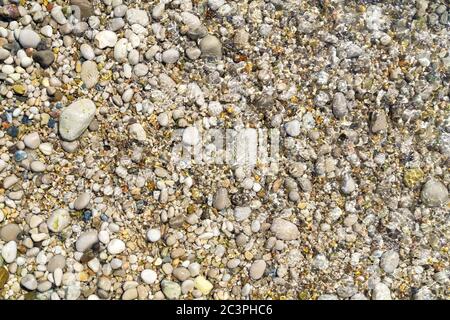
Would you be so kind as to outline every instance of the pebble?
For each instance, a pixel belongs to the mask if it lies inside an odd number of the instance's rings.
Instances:
[[[144,10],[137,9],[133,8],[131,8],[126,11],[126,18],[129,24],[131,25],[135,24],[139,24],[145,27],[149,24],[149,18],[147,12]]]
[[[291,222],[281,218],[277,218],[273,220],[270,230],[275,234],[276,238],[280,239],[281,240],[288,240],[286,241],[298,239],[297,238],[301,235],[296,225]]]
[[[118,40],[115,45],[114,48],[114,58],[117,62],[122,63],[124,63],[128,61],[128,50],[127,46],[128,44],[128,40],[124,38]]]
[[[21,286],[30,291],[33,291],[37,289],[38,285],[36,278],[32,275],[31,274],[27,274],[22,278],[20,282]]]
[[[66,17],[65,17],[61,7],[59,6],[54,6],[52,10],[51,11],[51,15],[52,17],[58,24],[63,25],[67,23],[67,21]]]
[[[219,39],[216,37],[212,35],[207,35],[207,36],[203,38],[200,42],[199,46],[203,57],[212,57],[220,59],[222,56],[222,45]]]
[[[70,225],[71,221],[71,219],[70,215],[68,211],[64,209],[57,209],[53,211],[53,212],[50,216],[47,221],[47,225],[50,231],[57,233],[60,232]]]
[[[73,153],[78,149],[79,143],[76,141],[69,142],[67,141],[61,141],[61,145],[64,151],[65,151],[69,153]]]
[[[200,135],[200,134],[197,128],[192,126],[185,129],[184,129],[182,137],[182,142],[186,145],[194,146],[198,144],[199,143],[201,138]]]
[[[424,185],[421,191],[421,199],[424,204],[429,207],[438,207],[446,205],[448,202],[448,190],[443,183],[431,177]]]
[[[167,64],[172,64],[177,62],[180,56],[178,50],[174,48],[172,48],[167,50],[162,53],[162,61]]]
[[[322,254],[318,254],[314,259],[312,265],[319,270],[324,270],[328,269],[329,265],[329,262],[327,258]]]
[[[296,136],[300,135],[300,123],[298,120],[294,120],[285,124],[285,128],[286,132],[289,136],[296,137]]]
[[[8,241],[3,247],[1,253],[1,255],[3,259],[6,263],[12,263],[16,260],[17,254],[17,245],[15,241]]]
[[[111,48],[113,48],[118,40],[117,34],[112,31],[108,30],[104,30],[96,34],[95,38],[95,42],[96,46],[100,49]]]
[[[74,203],[74,209],[77,210],[81,210],[85,209],[88,205],[90,201],[91,198],[90,193],[86,192],[83,192],[77,197]]]
[[[386,115],[384,111],[377,111],[379,112],[375,112],[372,116],[371,125],[371,132],[376,134],[377,133],[385,132],[387,129],[387,119]]]
[[[125,249],[125,244],[122,240],[118,239],[114,239],[110,241],[107,247],[109,253],[113,255],[116,255],[122,253]]]
[[[30,168],[32,172],[40,173],[45,171],[46,169],[46,165],[40,161],[34,161],[30,163]]]
[[[37,51],[33,52],[33,60],[37,62],[41,67],[45,69],[51,66],[55,60],[55,57],[52,51],[50,50],[44,50],[40,51]]]
[[[23,141],[26,147],[32,149],[37,149],[41,143],[41,142],[39,134],[40,133],[34,132],[31,133],[24,136]]]
[[[228,190],[225,188],[219,188],[216,193],[214,197],[213,203],[213,207],[217,209],[218,210],[222,210],[229,207],[231,203],[228,196]]]
[[[348,195],[355,191],[356,189],[356,184],[353,178],[349,175],[345,175],[342,182],[341,190],[344,194]]]
[[[1,48],[0,49],[0,61],[3,61],[9,58],[10,56],[10,52],[8,50]]]
[[[99,241],[103,243],[104,244],[108,244],[110,241],[110,237],[108,231],[104,230],[103,230],[101,231],[100,231],[98,235]]]
[[[4,241],[4,242],[15,241],[17,240],[17,238],[21,231],[21,229],[17,224],[13,223],[10,223],[5,225],[0,228],[0,239]]]
[[[234,45],[239,49],[245,49],[248,45],[249,40],[250,36],[248,32],[247,31],[243,29],[240,29],[236,31],[233,41],[234,41]]]
[[[52,26],[48,25],[46,26],[45,26],[40,29],[40,33],[46,37],[51,38],[53,34],[53,30]]]
[[[99,271],[100,267],[100,261],[96,258],[92,259],[88,262],[88,267],[95,273],[97,273]]]
[[[45,282],[40,282],[37,287],[37,290],[40,292],[45,292],[49,291],[52,287],[52,283],[49,281],[43,281]]]
[[[348,111],[347,105],[347,101],[344,95],[340,92],[339,92],[334,95],[332,110],[335,117],[339,119],[342,118],[347,115]]]
[[[174,269],[172,273],[174,277],[180,281],[184,281],[188,279],[190,277],[190,273],[187,268],[182,267],[178,267]]]
[[[16,175],[11,175],[6,177],[5,177],[3,181],[3,187],[4,189],[8,189],[14,185],[18,182],[19,182],[19,180]]]
[[[251,212],[251,208],[249,207],[236,207],[234,210],[234,215],[237,222],[239,222],[245,220],[250,216]]]
[[[63,272],[61,268],[56,268],[53,273],[54,283],[57,287],[61,286],[63,278]]]
[[[19,37],[19,41],[22,47],[25,48],[36,48],[40,42],[41,40],[39,34],[32,30],[28,29],[23,29],[20,33]]]
[[[62,138],[67,141],[73,141],[80,137],[82,133],[86,130],[93,119],[96,111],[96,107],[94,103],[89,99],[80,99],[70,105],[62,110],[60,117],[59,132]]]
[[[194,285],[196,289],[197,289],[204,295],[208,295],[211,291],[213,288],[213,284],[204,277],[202,276],[197,276],[194,281]]]
[[[89,89],[93,87],[98,83],[100,74],[97,68],[97,64],[95,62],[91,61],[86,61],[82,64],[81,71],[81,78],[87,89]]]
[[[80,52],[83,58],[89,61],[92,60],[94,60],[96,56],[94,50],[89,44],[83,43],[80,47]]]
[[[187,48],[185,52],[187,57],[192,60],[197,60],[201,55],[201,50],[198,48]]]
[[[165,7],[165,3],[161,2],[160,2],[153,7],[152,12],[152,16],[155,20],[159,20],[162,16],[164,12]]]
[[[53,145],[50,143],[40,143],[38,147],[39,149],[43,154],[48,156],[52,154],[53,150]]]
[[[16,162],[21,162],[21,161],[26,159],[28,158],[28,154],[24,151],[23,150],[19,150],[14,153],[14,158]]]
[[[130,124],[129,129],[130,137],[138,141],[144,141],[148,138],[147,137],[145,130],[142,126],[142,125],[138,123],[135,123],[131,125]]]
[[[107,292],[111,290],[112,284],[110,279],[105,276],[101,276],[98,281],[98,285],[97,283],[98,288]]]
[[[376,284],[374,290],[373,288],[372,296],[372,300],[392,300],[390,291],[389,287],[385,284],[380,282]]]
[[[175,282],[167,280],[162,280],[161,285],[162,291],[166,298],[170,300],[178,300],[181,294],[181,288],[179,284]]]
[[[387,273],[389,274],[394,272],[397,267],[399,263],[399,255],[396,251],[390,250],[391,251],[387,251],[382,255],[380,265],[383,270]]]
[[[151,284],[155,283],[157,279],[157,275],[155,271],[148,269],[146,269],[141,272],[141,279],[147,284]]]
[[[54,255],[48,262],[47,266],[47,270],[50,272],[54,272],[58,268],[62,270],[65,268],[66,264],[66,259],[63,255],[57,254],[58,255]]]
[[[138,292],[136,288],[132,288],[127,290],[126,290],[122,296],[122,300],[133,300],[137,298],[138,296]]]
[[[261,279],[263,277],[266,267],[266,262],[263,260],[257,260],[253,262],[250,268],[249,274],[252,279],[257,280]]]
[[[147,232],[147,240],[151,242],[156,242],[160,240],[161,238],[161,233],[159,229],[149,229]]]
[[[98,232],[95,230],[90,230],[81,234],[78,238],[75,244],[75,247],[78,252],[84,252],[93,247],[99,241],[98,236]]]

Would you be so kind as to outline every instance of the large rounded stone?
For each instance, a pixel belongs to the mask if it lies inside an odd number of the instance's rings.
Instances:
[[[221,58],[222,56],[222,45],[220,41],[217,37],[210,35],[205,36],[200,42],[200,48],[203,57],[212,57]]]
[[[82,133],[86,130],[93,119],[95,115],[96,109],[96,105],[89,99],[81,99],[75,102],[74,102],[62,111],[60,116],[59,131],[62,138],[67,141],[73,141],[80,137]]]
[[[30,29],[22,29],[19,35],[19,41],[22,47],[25,48],[36,48],[40,42],[41,40],[40,36],[34,31]]]
[[[274,232],[275,235],[278,239],[283,240],[294,240],[298,238],[300,234],[300,233],[296,225],[289,221],[285,220],[281,218],[276,218],[272,223],[271,227],[271,231]]]
[[[98,236],[98,232],[95,230],[91,230],[86,232],[85,232],[80,235],[75,244],[76,250],[80,252],[84,252],[89,249],[95,244],[99,241]]]
[[[68,211],[64,209],[56,209],[51,215],[48,219],[47,222],[48,229],[52,231],[53,232],[60,232],[70,224],[71,220],[71,219],[70,215]]]
[[[85,61],[82,65],[81,69],[81,73],[80,75],[82,80],[86,87],[87,88],[89,89],[93,87],[98,83],[100,74],[97,68],[97,64],[95,62],[91,61]]]
[[[429,179],[425,184],[422,189],[421,193],[421,197],[422,201],[426,206],[431,207],[439,207],[445,205],[448,201],[448,191],[443,183],[435,179]]]

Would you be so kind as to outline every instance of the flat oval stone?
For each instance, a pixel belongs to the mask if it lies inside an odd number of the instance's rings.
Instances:
[[[208,280],[202,276],[199,276],[195,278],[194,283],[195,288],[201,291],[203,295],[208,295],[211,291],[213,288],[213,284]]]
[[[178,283],[171,281],[165,280],[161,282],[162,293],[163,292],[167,299],[174,300],[178,299],[181,294],[181,288],[179,284]]]
[[[266,262],[263,260],[256,260],[251,266],[249,272],[252,279],[257,280],[261,278],[264,274],[264,272],[266,268]]]
[[[114,47],[114,58],[117,62],[122,63],[126,62],[127,60],[128,52],[127,48],[128,40],[125,38],[121,38],[123,39],[118,40]]]
[[[422,201],[426,206],[431,207],[439,207],[446,204],[448,201],[448,191],[445,185],[441,182],[435,179],[429,179],[425,184],[422,189],[421,193],[421,197]]]
[[[147,12],[144,10],[132,8],[131,8],[127,10],[126,14],[126,18],[129,24],[131,25],[135,24],[139,24],[145,27],[149,24],[149,18]]]
[[[55,58],[54,53],[50,50],[43,50],[41,51],[37,51],[33,52],[33,60],[39,64],[43,69],[47,68],[51,65],[52,65],[55,60]]]
[[[47,265],[47,270],[50,272],[54,272],[57,268],[64,269],[64,268],[66,264],[66,258],[62,255],[54,255],[49,261]]]
[[[36,160],[36,161],[31,162],[30,167],[31,171],[34,172],[44,172],[46,168],[46,165],[40,161]]]
[[[21,279],[20,284],[26,289],[30,291],[32,291],[36,289],[38,285],[37,281],[33,275],[29,274],[27,274]]]
[[[231,204],[228,196],[228,192],[226,188],[221,188],[219,189],[218,189],[214,197],[213,202],[213,207],[217,209],[217,210],[221,210],[226,208],[230,206],[230,204]]]
[[[115,239],[111,240],[107,247],[109,253],[113,255],[119,254],[125,250],[125,244],[122,240],[118,239]]]
[[[200,49],[202,53],[202,56],[207,57],[215,57],[220,59],[222,56],[222,45],[219,39],[216,37],[212,35],[207,35],[207,36],[203,38],[200,42]]]
[[[60,232],[71,223],[71,219],[70,215],[68,211],[64,209],[56,209],[51,215],[48,219],[47,222],[48,229],[52,231],[53,232]]]
[[[147,284],[153,284],[157,279],[157,274],[155,271],[148,269],[146,269],[141,272],[141,279]]]
[[[36,48],[41,40],[39,34],[38,35],[35,31],[28,29],[23,29],[20,33],[19,37],[19,41],[23,48]]]
[[[39,147],[40,143],[41,143],[39,134],[37,132],[33,132],[24,136],[23,141],[26,147],[31,149],[35,149]]]
[[[272,223],[271,227],[271,231],[274,232],[275,235],[278,239],[283,240],[293,240],[297,239],[300,235],[300,233],[296,225],[289,221],[280,218],[276,218]]]
[[[1,253],[1,255],[6,263],[10,263],[14,262],[17,256],[17,245],[15,241],[10,241],[3,246]]]
[[[178,267],[174,269],[172,273],[176,279],[180,280],[178,281],[183,281],[187,280],[190,276],[190,274],[189,270],[183,267]]]
[[[75,246],[77,251],[82,252],[84,252],[89,249],[96,243],[99,241],[98,236],[98,232],[95,230],[91,230],[81,234],[77,240]]]
[[[95,37],[95,43],[98,48],[103,49],[110,47],[114,47],[118,39],[116,34],[113,31],[107,30],[98,33]]]
[[[96,107],[94,103],[89,99],[81,99],[75,102],[74,102],[62,111],[60,117],[59,132],[62,138],[67,141],[73,141],[80,137],[82,133],[86,130],[93,119],[96,111]]]
[[[87,60],[91,60],[95,59],[95,53],[92,47],[88,44],[85,44],[85,43],[80,46],[80,51],[83,58]]]
[[[82,64],[81,69],[81,78],[87,89],[88,88],[89,89],[93,87],[98,83],[99,79],[99,72],[97,68],[97,64],[95,62],[91,61],[86,61]]]
[[[5,225],[0,229],[0,239],[6,242],[13,241],[14,241],[18,238],[17,237],[21,231],[20,227],[16,224],[12,223]]]
[[[87,192],[82,192],[77,198],[74,203],[74,209],[77,210],[81,210],[85,208],[86,208],[89,203],[90,199],[91,198],[89,193]]]

